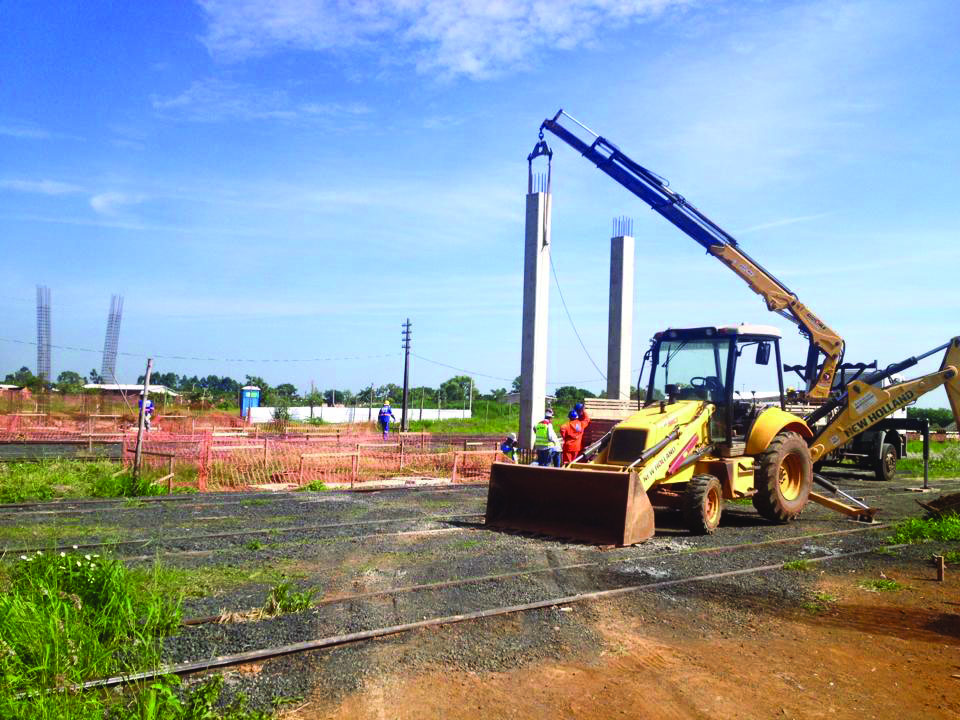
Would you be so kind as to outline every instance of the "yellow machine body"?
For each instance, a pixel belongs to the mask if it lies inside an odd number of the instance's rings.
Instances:
[[[622,546],[642,542],[654,534],[653,504],[669,504],[694,476],[708,474],[719,479],[723,500],[751,496],[754,490],[754,458],[746,454],[725,458],[714,453],[710,430],[716,405],[702,401],[680,401],[645,407],[616,425],[607,444],[591,462],[576,462],[562,469],[495,463],[491,472],[486,521],[492,527],[550,535],[596,543]],[[808,438],[811,434],[801,418],[772,407],[758,417],[750,443],[762,452],[773,437],[785,428],[796,428]]]

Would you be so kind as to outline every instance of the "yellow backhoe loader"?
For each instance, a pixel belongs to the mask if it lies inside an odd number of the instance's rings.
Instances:
[[[630,545],[650,538],[654,532],[653,504],[682,508],[688,527],[696,533],[712,533],[718,525],[725,500],[750,497],[761,516],[778,523],[793,520],[811,500],[858,519],[872,519],[875,510],[850,497],[814,472],[813,465],[923,394],[944,385],[955,417],[960,421],[960,337],[926,353],[838,386],[834,374],[841,362],[845,343],[789,290],[738,246],[737,241],[670,188],[662,178],[634,162],[610,143],[561,111],[541,125],[540,139],[527,161],[553,154],[543,139],[543,130],[551,131],[724,262],[767,302],[767,308],[794,322],[810,343],[803,375],[808,383],[803,399],[818,406],[804,418],[786,411],[778,329],[751,325],[670,329],[654,336],[649,354],[651,369],[642,406],[564,469],[495,463],[491,471],[486,513],[487,526],[557,536],[601,544]],[[769,406],[735,396],[734,387],[748,349],[762,370],[774,353],[779,402]],[[884,381],[943,349],[941,369],[920,378],[883,387]],[[589,144],[558,122],[564,115],[595,138]],[[844,498],[845,502],[812,492],[814,482]],[[756,369],[746,373],[757,379]]]
[[[652,338],[651,371],[642,408],[616,426],[577,461],[559,469],[495,462],[491,472],[486,513],[487,526],[621,546],[641,542],[654,535],[653,505],[682,509],[688,529],[701,535],[717,529],[725,500],[750,497],[759,514],[772,522],[787,522],[799,515],[811,500],[860,520],[871,520],[875,510],[846,495],[845,502],[811,491],[815,481],[837,493],[837,489],[813,472],[813,464],[833,447],[934,388],[944,385],[955,413],[960,416],[960,337],[940,347],[946,351],[940,370],[920,378],[882,389],[876,377],[852,383],[845,397],[836,399],[839,412],[818,432],[804,419],[785,410],[778,329],[768,326],[744,325],[666,330]],[[737,377],[752,364],[769,368],[772,355],[777,359],[771,370],[781,391],[779,403],[769,406],[736,397]]]

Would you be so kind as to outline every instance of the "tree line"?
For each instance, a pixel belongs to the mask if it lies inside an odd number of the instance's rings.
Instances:
[[[151,373],[151,384],[164,386],[185,396],[188,401],[205,403],[211,406],[236,407],[242,386],[258,386],[261,392],[260,404],[269,406],[284,405],[377,405],[386,400],[398,405],[402,397],[402,387],[393,383],[378,385],[370,384],[358,389],[314,388],[302,392],[292,383],[271,384],[259,376],[245,375],[243,382],[227,376],[210,375],[203,377],[158,371]],[[461,408],[479,400],[501,402],[510,391],[502,387],[483,393],[479,391],[474,380],[468,375],[457,375],[434,387],[422,385],[409,388],[409,403],[411,407],[439,408],[448,407]],[[104,379],[95,368],[85,375],[72,371],[62,371],[53,383],[45,384],[25,366],[17,371],[6,375],[4,382],[37,391],[47,386],[64,393],[82,393],[84,384],[103,384]],[[596,395],[588,390],[571,386],[561,386],[554,391],[556,407],[567,408],[582,400]],[[518,376],[511,385],[511,392],[519,392],[520,380]],[[142,384],[145,376],[139,375],[136,384]]]

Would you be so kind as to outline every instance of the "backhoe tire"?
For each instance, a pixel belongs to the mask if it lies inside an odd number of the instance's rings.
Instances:
[[[893,480],[896,474],[897,454],[896,448],[891,443],[884,443],[882,446],[880,456],[875,462],[874,469],[875,479],[879,481],[888,481]]]
[[[719,524],[724,503],[720,481],[712,475],[700,475],[692,478],[687,485],[683,500],[683,508],[685,523],[692,533],[698,535],[705,535],[712,534]]]
[[[765,452],[757,458],[754,474],[755,493],[752,503],[762,517],[773,522],[784,523],[791,521],[801,513],[807,504],[813,481],[813,467],[808,446],[800,435],[791,431],[781,431],[770,443]]]

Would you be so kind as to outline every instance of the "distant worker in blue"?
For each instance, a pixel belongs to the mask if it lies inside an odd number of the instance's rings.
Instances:
[[[389,428],[391,421],[396,422],[396,419],[392,412],[389,400],[385,400],[383,406],[380,410],[378,416],[378,423],[383,433],[383,439],[386,440],[388,439]]]
[[[501,444],[500,449],[503,455],[510,459],[512,462],[517,463],[519,458],[519,445],[516,433],[509,433]]]
[[[149,431],[151,428],[151,420],[154,409],[154,402],[148,398],[146,400],[146,404],[144,404],[144,395],[141,390],[139,401],[139,408],[144,418],[144,428]]]

